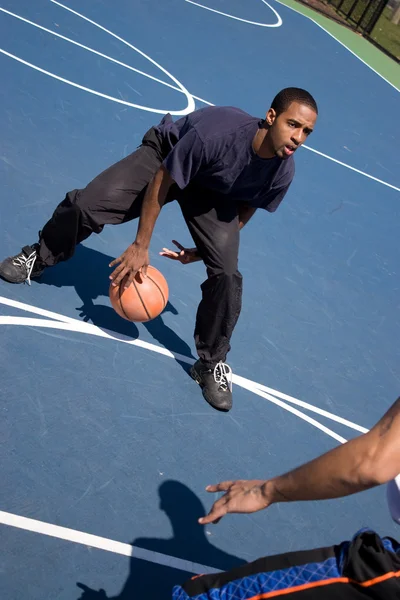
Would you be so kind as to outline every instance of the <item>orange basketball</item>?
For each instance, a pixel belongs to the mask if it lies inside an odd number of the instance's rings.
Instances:
[[[110,285],[109,295],[112,306],[119,316],[127,320],[135,322],[144,322],[152,320],[162,313],[167,303],[169,294],[167,281],[159,270],[152,266],[148,266],[147,273],[147,277],[142,279],[140,273],[137,273],[133,281],[126,290],[124,287],[124,279],[119,286]]]

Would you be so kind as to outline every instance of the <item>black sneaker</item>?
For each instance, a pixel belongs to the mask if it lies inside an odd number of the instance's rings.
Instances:
[[[36,278],[40,276],[44,270],[45,266],[38,256],[39,245],[35,244],[36,245],[23,247],[21,253],[12,257],[6,258],[0,265],[0,277],[11,283],[20,283],[27,282],[30,286],[31,278]]]
[[[202,389],[203,396],[212,407],[218,410],[228,412],[232,407],[232,370],[226,363],[220,362],[216,364],[214,368],[209,368],[200,358],[192,367],[190,371],[191,377],[199,384]]]

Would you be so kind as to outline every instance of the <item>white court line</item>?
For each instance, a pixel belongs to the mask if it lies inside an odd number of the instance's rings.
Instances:
[[[375,177],[356,168],[325,154],[308,146],[304,145],[302,147],[312,152],[330,160],[355,172],[386,186],[400,192],[400,188],[393,185],[389,183]]]
[[[314,419],[303,413],[297,409],[293,407],[288,405],[272,395],[262,391],[256,387],[252,385],[248,385],[242,384],[242,388],[243,387],[265,399],[283,408],[289,412],[306,421],[311,424],[325,433],[329,436],[343,444],[347,442],[347,440],[341,436],[337,434],[327,427],[323,425]]]
[[[159,83],[181,93],[184,93],[181,88],[159,79],[127,64],[122,62],[94,49],[69,38],[53,30],[47,28],[35,22],[29,20],[19,15],[0,7],[0,11],[5,13],[39,29],[40,29],[55,36],[92,53],[102,57],[112,62]],[[205,100],[194,95],[190,94],[193,98],[206,104],[210,104]],[[18,60],[18,57],[12,55],[8,55],[12,58]],[[108,97],[113,100],[119,100],[112,97]],[[47,72],[44,73],[53,76],[53,75]],[[28,63],[25,63],[29,66],[32,66]],[[7,54],[4,50],[3,53]]]
[[[264,0],[260,0],[271,9],[277,18],[277,23],[273,24],[268,24],[257,22],[250,21],[245,19],[234,16],[203,5],[196,2],[192,0],[184,0],[187,2],[209,11],[219,14],[223,16],[249,24],[264,27],[268,27],[273,28],[282,26],[282,20],[278,12],[269,4]]]
[[[0,522],[1,524],[71,542],[129,557],[145,560],[149,562],[196,574],[205,574],[218,572],[220,570],[214,568],[171,556],[148,550],[110,539],[64,527],[2,511],[0,511]]]
[[[369,174],[330,156],[319,151],[313,148],[303,144],[302,147],[303,148],[323,157],[331,161],[351,170],[372,180],[383,185],[400,192],[400,188],[396,186]],[[199,98],[195,98],[211,106],[216,106],[212,103]]]
[[[195,109],[194,99],[185,87],[170,73],[148,55],[119,36],[92,20],[66,6],[55,0],[50,1],[93,25],[121,42],[142,56],[169,77],[180,88],[180,92],[185,95],[188,103],[186,108],[180,111],[172,111],[156,109],[125,101],[96,91],[61,77],[57,75],[20,58],[0,48],[0,52],[21,63],[58,80],[89,93],[138,109],[159,114],[164,114],[167,112],[178,116],[187,114]],[[3,11],[22,20],[27,20],[7,11]],[[72,43],[72,39],[67,41]],[[37,25],[31,22],[32,25]]]
[[[0,11],[37,28],[79,47],[99,56],[118,65],[133,71],[141,75],[180,92],[182,93],[182,90],[178,87],[159,79],[142,71],[124,63],[107,55],[61,34],[53,30],[47,28],[35,22],[29,20],[19,15],[0,7]]]
[[[159,68],[181,87],[176,87],[108,56],[91,48],[44,27],[7,10],[0,8],[1,11],[7,14],[69,42],[119,65],[136,72],[159,83],[186,95],[188,102],[187,107],[180,111],[168,111],[172,114],[178,116],[187,114],[195,109],[194,103],[194,99],[214,107],[214,104],[201,98],[189,93],[179,81],[167,71],[152,59],[125,40],[84,16],[54,0],[50,1],[71,12],[83,19],[98,27],[124,43],[142,55]],[[0,48],[0,52],[13,59],[31,68],[67,84],[100,97],[128,106],[159,114],[166,114],[167,110],[156,109],[140,105],[101,93],[61,77],[57,75],[20,58]],[[360,170],[308,146],[304,145],[304,148],[327,159],[396,191],[400,191],[400,188]]]
[[[136,339],[131,339],[126,336],[114,337],[113,332],[104,330],[92,324],[16,301],[0,296],[0,303],[9,306],[55,320],[40,319],[24,317],[0,316],[0,325],[9,325],[47,328],[85,333],[129,344],[167,356],[188,364],[193,364],[193,360],[183,355],[173,353],[165,348]],[[348,420],[316,407],[278,391],[237,375],[233,375],[233,382],[238,385],[276,404],[321,430],[334,439],[342,443],[346,440],[307,415],[287,404],[289,402],[360,432],[365,434],[368,430]],[[277,401],[276,397],[282,399]]]
[[[286,8],[291,10],[299,14],[303,17],[311,21],[320,28],[353,55],[382,79],[397,91],[400,92],[400,89],[395,86],[395,85],[385,78],[382,74],[377,71],[369,64],[365,61],[357,54],[336,37],[310,16],[306,15],[300,11],[290,6],[279,0],[274,0]]]

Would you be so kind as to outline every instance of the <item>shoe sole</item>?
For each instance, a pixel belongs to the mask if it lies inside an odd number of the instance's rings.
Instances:
[[[27,280],[26,278],[22,280],[20,279],[14,279],[7,276],[3,273],[0,272],[0,279],[7,282],[7,283],[16,284],[22,284],[26,282]],[[36,280],[40,278],[43,274],[45,269],[44,269],[36,273],[32,274],[31,273],[30,279],[32,280]]]
[[[199,385],[202,390],[202,394],[207,403],[215,409],[221,412],[229,412],[230,409],[231,411],[231,407],[227,409],[228,408],[222,408],[216,405],[210,401],[205,392],[203,383],[202,382],[201,377],[197,372],[194,367],[191,367],[190,371],[190,375],[195,382]]]
[[[24,283],[26,280],[27,279],[22,280],[18,279],[19,280],[14,280],[5,276],[6,275],[0,274],[0,279],[8,283],[15,284],[15,285]]]

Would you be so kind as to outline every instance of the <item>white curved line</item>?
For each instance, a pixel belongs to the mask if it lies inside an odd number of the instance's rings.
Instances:
[[[366,66],[387,83],[397,91],[400,92],[400,89],[398,88],[370,65],[365,61],[357,54],[336,37],[311,17],[292,7],[286,4],[280,0],[274,0],[283,6],[299,14],[305,18],[311,21],[331,37],[348,51],[352,54]]]
[[[362,433],[367,433],[369,430],[348,420],[333,414],[325,410],[319,408],[279,391],[263,385],[258,384],[240,376],[236,375],[236,383],[245,387],[249,385],[255,388],[253,393],[257,393],[256,390],[269,394],[272,394],[281,399],[301,407],[305,409],[320,415],[326,418],[346,426]]]
[[[49,33],[79,47],[104,58],[118,65],[130,70],[170,88],[180,93],[184,93],[181,88],[171,84],[122,62],[96,50],[60,34],[53,30],[46,28],[19,15],[0,7],[0,11],[5,13],[31,25]],[[195,99],[206,104],[212,105],[212,104],[203,99],[192,94],[189,94]]]
[[[80,326],[76,324],[50,320],[24,317],[6,316],[0,316],[0,325],[6,325],[36,327],[55,329],[65,331],[80,332],[116,340],[133,345],[146,348],[145,343],[138,340],[128,340],[116,338],[105,331],[97,328],[91,324],[83,322],[79,322]],[[345,443],[346,440],[314,419],[271,395],[261,391],[256,386],[238,383],[234,375],[233,382],[264,398],[294,414],[327,434],[341,443]],[[178,354],[174,354],[167,350],[160,347],[156,347],[158,352],[162,354],[180,360],[190,364],[194,361]],[[154,350],[151,344],[147,344],[147,349]]]
[[[79,47],[118,65],[128,69],[148,78],[182,93],[181,89],[171,84],[157,78],[131,66],[83,44],[82,44],[55,31],[47,28],[35,22],[33,22],[19,15],[0,7],[0,11],[37,28]]]
[[[181,111],[163,110],[144,106],[133,103],[108,95],[86,87],[64,78],[26,61],[0,48],[0,53],[1,53],[29,67],[53,78],[74,87],[92,94],[115,102],[120,104],[150,112],[164,115],[167,111],[172,115],[185,115],[193,110],[187,108]]]
[[[101,329],[93,324],[35,307],[0,296],[0,304],[2,304],[46,317],[48,319],[42,319],[23,317],[0,316],[0,325],[22,325],[34,327],[40,327],[85,333],[129,344],[167,356],[192,365],[194,360],[182,355],[173,353],[162,347],[136,339],[125,336],[117,337],[112,332]],[[345,419],[284,394],[240,376],[234,374],[232,382],[276,404],[318,428],[342,443],[346,440],[328,428],[274,396],[277,396],[299,406],[347,426],[363,433],[369,431]]]
[[[193,1],[194,0],[184,0],[189,3],[197,6],[209,11],[219,14],[223,16],[249,24],[264,27],[272,27],[270,28],[280,27],[282,24],[282,20],[278,12],[269,4],[264,0],[260,0],[270,8],[277,18],[277,24],[268,24],[257,22],[250,21],[248,20],[231,15],[203,5]]]
[[[195,109],[195,104],[192,96],[179,80],[178,80],[164,68],[149,56],[119,36],[94,21],[72,9],[62,4],[56,0],[49,0],[53,3],[79,17],[105,32],[126,45],[141,55],[158,68],[177,84],[180,89],[186,96],[188,103],[187,108],[183,111],[163,111],[176,115],[185,115],[191,112]],[[135,106],[140,108],[140,106]]]
[[[245,385],[242,383],[241,385],[250,391],[261,397],[266,399],[271,402],[283,408],[289,412],[306,421],[341,443],[346,443],[347,440],[341,436],[337,434],[327,427],[323,425],[311,417],[303,413],[297,409],[276,398],[270,394],[262,391],[253,385]]]
[[[103,98],[131,107],[158,114],[164,114],[169,111],[172,115],[181,116],[187,114],[195,109],[194,99],[185,87],[170,73],[150,57],[140,50],[122,38],[95,22],[54,0],[49,0],[77,16],[87,21],[123,43],[145,58],[164,73],[178,85],[179,91],[185,95],[188,103],[185,109],[178,111],[157,109],[129,102],[97,91],[57,75],[2,49],[0,49],[1,53],[31,68],[74,87]],[[72,43],[76,42],[42,27],[8,11],[2,10],[4,12],[45,30]],[[141,72],[141,74],[153,79],[157,79],[151,76]],[[97,52],[92,49],[85,47],[88,51]],[[103,55],[110,60],[115,60]],[[169,85],[164,82],[162,84]],[[129,66],[123,65],[129,68]]]

